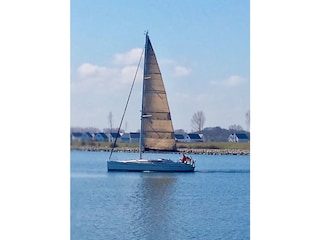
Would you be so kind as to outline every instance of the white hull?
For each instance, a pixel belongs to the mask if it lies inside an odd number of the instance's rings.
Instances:
[[[108,171],[147,171],[168,172],[193,172],[195,167],[194,164],[189,163],[175,162],[171,160],[167,159],[163,159],[151,160],[139,159],[141,160],[132,160],[112,161],[108,161],[107,163],[108,167]]]

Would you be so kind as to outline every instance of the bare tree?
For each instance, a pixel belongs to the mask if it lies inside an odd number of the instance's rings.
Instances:
[[[246,113],[246,122],[248,130],[249,132],[250,130],[250,111],[249,109]]]
[[[191,120],[191,124],[193,132],[194,131],[196,131],[200,133],[202,131],[204,124],[205,120],[205,116],[202,110],[200,111],[199,111],[193,114],[193,116]]]
[[[235,131],[236,132],[243,131],[243,128],[239,125],[234,124],[234,125],[229,126],[229,130]]]
[[[96,133],[100,132],[100,129],[93,127],[71,127],[71,132],[80,132],[82,133],[87,132],[92,133]]]
[[[173,133],[178,134],[186,134],[187,132],[183,129],[177,129],[173,131],[175,132]]]
[[[128,122],[126,120],[125,125],[124,132],[126,132],[128,127]]]
[[[109,112],[108,119],[110,128],[110,132],[111,130],[112,132],[113,124],[112,112]]]

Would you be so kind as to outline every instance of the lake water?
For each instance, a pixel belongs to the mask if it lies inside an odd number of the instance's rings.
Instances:
[[[108,172],[106,162],[110,153],[102,152],[93,152],[71,151],[71,239],[78,240],[136,239],[234,239],[238,240],[245,239],[250,239],[250,156],[216,155],[191,155],[196,161],[196,171],[192,173],[176,173]],[[138,153],[113,153],[113,158],[119,159],[138,158]],[[176,154],[144,154],[145,158],[162,156],[173,159],[178,159],[180,155]]]

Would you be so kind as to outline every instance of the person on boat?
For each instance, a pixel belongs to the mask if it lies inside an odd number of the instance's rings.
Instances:
[[[181,162],[184,163],[191,163],[191,158],[187,156],[183,153],[183,155],[181,159]]]
[[[181,162],[184,163],[187,161],[187,158],[183,152],[183,155],[181,159]]]

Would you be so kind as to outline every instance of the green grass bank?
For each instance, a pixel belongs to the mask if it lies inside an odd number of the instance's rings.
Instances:
[[[250,143],[242,143],[220,142],[199,142],[197,143],[177,143],[178,152],[182,152],[198,154],[224,154],[229,155],[227,154],[238,155],[250,155]],[[71,141],[71,150],[96,151],[110,151],[112,147],[112,144],[108,142],[97,142],[91,141],[87,142]],[[139,148],[139,143],[128,143],[118,142],[114,151],[122,152],[138,152]]]

